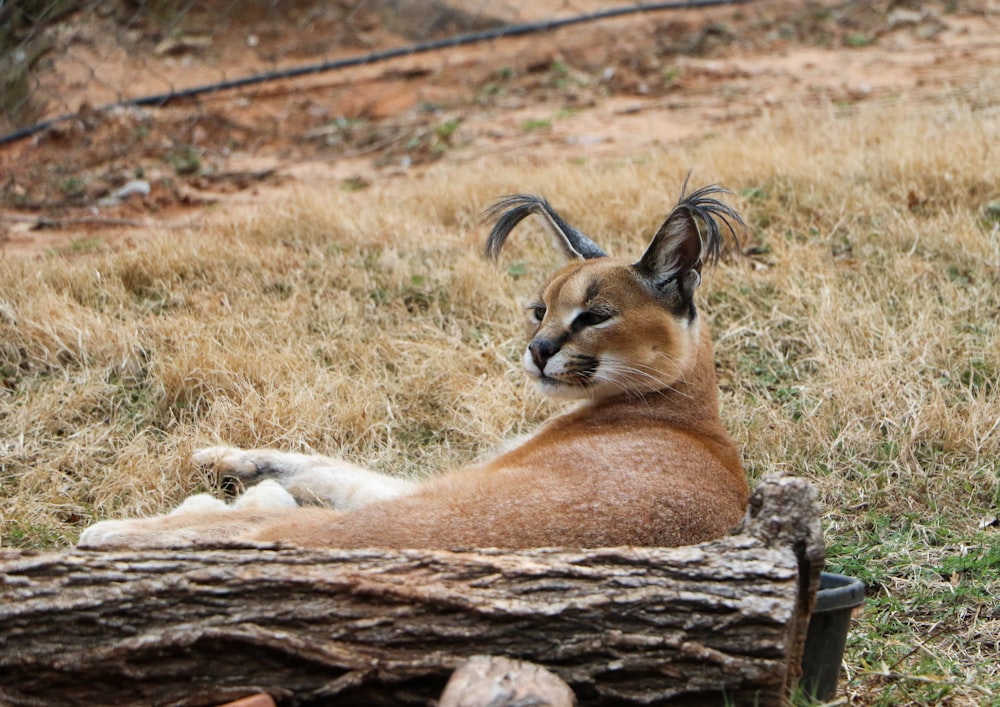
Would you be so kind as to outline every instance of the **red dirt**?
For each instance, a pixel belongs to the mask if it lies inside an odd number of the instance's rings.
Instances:
[[[766,111],[789,103],[846,104],[903,98],[930,106],[947,98],[1000,64],[997,17],[988,11],[989,1],[952,3],[948,11],[935,3],[877,2],[802,3],[785,0],[703,10],[653,13],[572,27],[545,34],[487,42],[177,102],[158,109],[93,110],[120,97],[123,85],[132,97],[317,61],[315,48],[322,37],[339,36],[333,51],[325,45],[320,61],[408,43],[385,17],[352,15],[350,24],[285,12],[286,25],[242,15],[210,38],[210,53],[199,36],[174,32],[165,38],[183,42],[171,49],[152,26],[115,34],[114,17],[87,15],[59,28],[61,54],[47,60],[38,75],[38,95],[61,100],[35,103],[36,119],[74,110],[81,115],[29,139],[0,148],[0,249],[6,257],[35,255],[53,248],[70,252],[135,242],[155,227],[196,226],[238,207],[280,200],[302,182],[352,190],[405,177],[431,161],[462,162],[488,157],[624,155],[722,130],[739,130]],[[125,183],[140,176],[151,190],[110,205],[109,197]],[[565,2],[534,2],[531,19],[567,14]],[[204,17],[189,17],[192,26],[206,26]],[[574,4],[573,12],[588,10],[587,3]],[[494,19],[525,21],[524,15]]]

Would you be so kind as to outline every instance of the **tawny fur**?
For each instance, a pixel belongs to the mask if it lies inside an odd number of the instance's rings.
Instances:
[[[713,216],[731,229],[740,217],[709,196],[719,189],[705,188],[683,199],[654,237],[647,252],[636,262],[607,257],[593,242],[564,223],[542,199],[516,196],[502,202],[489,247],[495,256],[510,230],[529,213],[540,213],[561,247],[574,261],[555,274],[529,309],[529,343],[524,356],[525,368],[544,394],[581,400],[577,407],[548,421],[537,432],[490,460],[446,473],[420,483],[388,477],[339,460],[267,450],[210,448],[195,455],[195,460],[254,486],[230,507],[204,496],[191,498],[170,515],[150,519],[107,521],[87,529],[79,542],[84,547],[193,545],[231,541],[276,541],[318,547],[431,547],[435,548],[646,545],[665,546],[696,543],[725,535],[744,513],[749,490],[736,446],[720,422],[712,345],[707,327],[690,299],[699,281],[702,262],[717,255],[721,237]],[[296,507],[296,501],[323,503],[327,508]]]

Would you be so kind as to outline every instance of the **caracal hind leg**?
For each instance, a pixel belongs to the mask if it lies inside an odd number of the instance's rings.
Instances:
[[[77,547],[90,549],[119,547],[124,548],[180,547],[230,542],[249,538],[261,527],[266,527],[279,520],[288,520],[299,506],[291,494],[273,480],[266,480],[252,488],[230,505],[207,494],[200,494],[190,497],[168,514],[151,518],[102,521],[89,527],[81,534]]]
[[[222,446],[201,449],[192,456],[192,461],[199,466],[214,468],[222,477],[233,477],[249,487],[267,478],[276,481],[301,503],[316,504],[339,510],[356,508],[374,502],[410,494],[416,489],[416,482],[377,473],[345,461],[319,455],[310,455],[267,449],[244,449]]]

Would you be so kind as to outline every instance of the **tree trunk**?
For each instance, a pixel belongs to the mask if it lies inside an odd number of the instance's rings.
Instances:
[[[737,533],[715,542],[676,548],[637,548],[497,550],[307,550],[269,546],[165,550],[45,553],[0,551],[0,705],[142,704],[211,705],[266,691],[281,704],[426,704],[439,696],[452,671],[473,655],[487,653],[537,663],[571,685],[580,704],[672,702],[678,704],[782,704],[795,680],[824,554],[813,490],[803,481],[781,478],[762,482]]]

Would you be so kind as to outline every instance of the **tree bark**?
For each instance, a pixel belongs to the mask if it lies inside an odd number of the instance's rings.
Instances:
[[[570,684],[580,704],[669,702],[679,704],[782,704],[797,680],[803,642],[824,556],[814,492],[803,480],[766,479],[755,492],[748,513],[735,534],[711,543],[677,548],[637,548],[497,550],[308,550],[267,546],[135,551],[37,553],[0,550],[0,704],[23,705],[143,704],[212,705],[265,691],[281,704],[426,704],[439,696],[452,671],[473,655],[488,653],[537,663]]]

